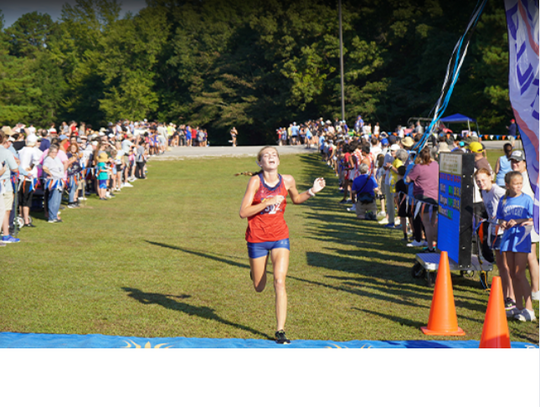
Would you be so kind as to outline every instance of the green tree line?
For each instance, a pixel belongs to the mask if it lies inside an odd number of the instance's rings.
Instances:
[[[230,127],[237,126],[240,143],[251,144],[270,142],[275,139],[275,129],[291,122],[321,117],[336,118],[341,117],[338,0],[147,0],[147,6],[136,14],[128,13],[120,19],[121,4],[115,0],[77,0],[75,5],[64,4],[60,20],[54,22],[49,15],[36,12],[25,14],[7,29],[0,21],[0,123],[10,125],[19,121],[40,126],[66,120],[83,121],[97,127],[119,119],[172,121],[206,127],[214,144],[226,144]],[[474,4],[469,1],[419,0],[342,0],[346,118],[351,125],[358,113],[367,121],[380,123],[382,129],[391,130],[411,117],[428,117],[439,95],[450,54],[469,21]],[[503,2],[490,0],[476,29],[447,113],[462,113],[478,119],[482,133],[501,134],[511,115],[508,93],[508,45]]]

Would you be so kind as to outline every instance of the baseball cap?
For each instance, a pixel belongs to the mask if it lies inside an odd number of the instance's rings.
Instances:
[[[381,144],[385,146],[389,144],[389,143],[387,138],[383,138],[381,141]]]
[[[396,151],[400,149],[399,145],[395,144],[394,144],[390,147],[390,151]]]
[[[391,135],[388,137],[388,141],[393,144],[395,144],[397,140],[396,137],[397,136]]]
[[[60,141],[61,140],[64,140],[68,138],[66,135],[62,134],[59,136]]]
[[[518,162],[526,160],[525,159],[524,152],[521,150],[514,150],[511,155],[509,159],[512,160],[518,161]]]
[[[35,145],[37,142],[37,136],[33,133],[28,136],[27,135],[26,141],[26,145]]]
[[[468,149],[473,153],[478,153],[483,151],[483,147],[482,144],[476,141],[474,141],[469,144]]]

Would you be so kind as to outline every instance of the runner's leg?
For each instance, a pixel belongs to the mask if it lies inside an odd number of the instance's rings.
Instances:
[[[290,251],[287,249],[273,249],[271,253],[274,273],[274,286],[276,298],[275,307],[276,305],[276,320],[277,322],[276,331],[284,329],[287,313],[287,297],[285,285],[285,281],[288,269]]]

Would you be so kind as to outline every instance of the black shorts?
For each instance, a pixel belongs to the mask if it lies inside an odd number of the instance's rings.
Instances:
[[[117,172],[121,172],[123,167],[123,164],[116,164],[116,170]]]
[[[34,192],[34,190],[30,191],[31,189],[32,182],[27,180],[25,180],[22,185],[18,193],[19,194],[18,198],[19,202],[19,205],[25,207],[31,207],[32,205],[32,200]]]

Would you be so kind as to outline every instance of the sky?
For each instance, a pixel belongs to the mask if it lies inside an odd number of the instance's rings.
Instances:
[[[76,0],[0,0],[0,10],[4,17],[4,28],[8,27],[24,14],[35,11],[49,14],[55,21],[61,17],[61,11],[62,7],[66,2],[73,6],[76,4]],[[120,17],[124,16],[126,12],[130,11],[134,14],[146,6],[146,0],[117,0],[122,6]]]

